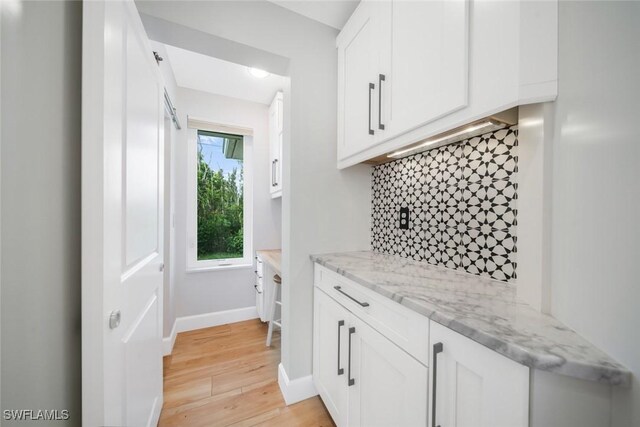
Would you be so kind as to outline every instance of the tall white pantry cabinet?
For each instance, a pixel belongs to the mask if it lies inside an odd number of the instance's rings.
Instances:
[[[283,92],[278,91],[276,94],[269,108],[269,140],[270,166],[270,193],[272,198],[282,197],[282,167],[283,145]]]

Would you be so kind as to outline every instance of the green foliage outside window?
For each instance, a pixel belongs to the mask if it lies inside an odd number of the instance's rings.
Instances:
[[[206,153],[202,141],[208,136],[203,132],[199,132],[198,152],[197,199],[197,231],[198,239],[197,256],[198,260],[204,260],[242,258],[244,245],[243,222],[243,175],[242,160],[232,160],[224,159],[223,146],[224,142],[219,138],[208,138],[220,141],[220,151],[213,154],[210,146]],[[216,170],[210,165],[216,164],[217,157],[219,161],[227,167],[226,171],[221,167]],[[229,162],[233,162],[238,165],[230,169]]]

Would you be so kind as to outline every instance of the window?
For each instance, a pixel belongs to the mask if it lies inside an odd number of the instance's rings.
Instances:
[[[250,155],[250,136],[199,129],[189,129],[190,135],[190,192],[190,233],[188,256],[188,267],[193,270],[235,266],[251,265],[251,240],[248,201],[250,205],[250,187],[248,180],[247,159]]]

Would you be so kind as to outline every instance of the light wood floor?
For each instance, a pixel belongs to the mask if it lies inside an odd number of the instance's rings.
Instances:
[[[172,355],[164,358],[164,405],[160,419],[159,426],[232,426],[236,427],[263,426],[335,426],[319,397],[315,397],[287,407],[279,390],[277,379],[277,367],[280,360],[280,334],[275,332],[271,349],[265,346],[267,327],[258,320],[242,322],[178,334]]]

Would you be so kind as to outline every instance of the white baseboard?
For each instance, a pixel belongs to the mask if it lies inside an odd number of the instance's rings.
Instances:
[[[290,405],[309,398],[318,395],[317,391],[314,384],[312,375],[307,376],[293,380],[289,380],[288,376],[281,362],[278,368],[278,381],[281,392],[287,405]]]
[[[231,323],[254,319],[259,317],[255,306],[241,308],[217,312],[206,313],[197,315],[180,317],[176,319],[170,336],[163,338],[163,353],[165,356],[171,354],[177,333],[184,332]]]
[[[173,346],[174,346],[177,334],[177,321],[174,321],[174,323],[171,331],[169,336],[163,338],[163,356],[167,356],[171,354],[172,352]]]
[[[163,404],[163,398],[164,397],[160,396],[155,399],[153,404],[151,416],[150,417],[147,426],[157,426],[159,422],[160,417]]]
[[[248,307],[230,310],[202,314],[198,315],[181,317],[176,319],[176,328],[178,333],[227,324],[258,318],[257,310],[255,306]]]

